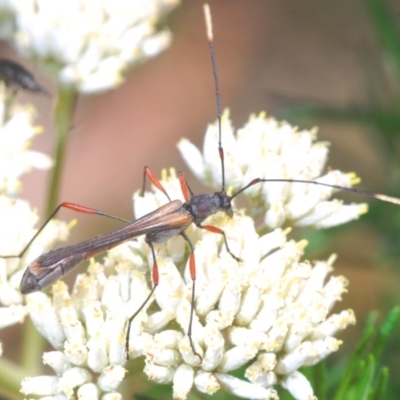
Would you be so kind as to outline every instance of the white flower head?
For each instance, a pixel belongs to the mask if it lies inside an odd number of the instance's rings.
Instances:
[[[328,153],[328,143],[316,141],[316,130],[302,130],[261,113],[257,116],[252,115],[246,125],[235,133],[227,111],[222,115],[222,130],[225,165],[226,184],[232,187],[235,193],[256,178],[265,179],[290,179],[315,181],[349,188],[360,181],[353,173],[345,173],[335,170],[323,172],[326,166]],[[338,200],[329,200],[335,189],[313,184],[283,182],[268,182],[255,184],[242,193],[247,198],[249,214],[253,216],[264,213],[264,224],[271,229],[287,224],[294,226],[312,226],[318,228],[324,228],[344,223],[357,218],[367,210],[366,204],[345,204]],[[208,127],[204,141],[203,154],[191,143],[186,139],[182,139],[178,145],[179,150],[192,171],[204,184],[220,189],[222,180],[221,175],[221,164],[218,151],[218,125],[214,124]]]
[[[40,376],[23,380],[21,391],[26,395],[41,395],[65,398],[86,394],[95,398],[121,398],[117,388],[127,373],[126,352],[128,319],[134,315],[130,329],[128,352],[130,359],[144,358],[144,371],[150,380],[160,384],[173,383],[173,399],[185,399],[194,388],[203,393],[212,394],[222,389],[231,394],[250,399],[277,399],[276,385],[280,385],[288,390],[296,400],[315,399],[311,385],[299,369],[304,366],[314,365],[338,349],[342,342],[335,337],[339,332],[355,322],[354,312],[348,309],[334,314],[331,310],[347,290],[347,280],[340,276],[332,276],[334,257],[312,264],[301,259],[307,241],[296,242],[287,238],[290,229],[277,228],[261,235],[257,232],[253,219],[242,209],[231,217],[220,212],[212,216],[204,223],[224,230],[230,250],[238,259],[229,254],[222,235],[191,225],[184,231],[195,249],[195,288],[193,304],[193,271],[189,262],[190,246],[178,234],[163,244],[154,244],[156,261],[144,236],[120,245],[109,251],[101,264],[92,260],[86,273],[78,275],[71,293],[61,281],[52,286],[52,294],[34,293],[28,296],[27,306],[30,317],[41,334],[51,343],[55,350],[44,354],[43,361],[54,370],[54,376]],[[313,150],[313,133],[300,133],[282,123],[284,139],[274,157],[276,165],[290,170],[290,158],[280,162],[278,154],[290,153],[291,145],[305,149],[304,160]],[[302,190],[289,185],[290,196],[281,198],[283,208],[301,203],[303,198],[320,197],[307,213],[295,220],[299,225],[315,219],[319,204],[326,204],[326,187],[315,194],[312,188]],[[134,195],[135,215],[139,218],[168,202],[164,193],[153,187],[152,191]],[[218,182],[219,159],[209,163],[210,151],[203,156],[187,143],[183,145],[193,155],[191,159],[202,177],[209,177],[212,182]],[[249,180],[245,167],[235,181],[229,169],[234,165],[232,148],[236,138],[228,135],[226,146],[226,172],[236,190]],[[171,197],[183,201],[180,184],[173,169],[163,172],[161,182]],[[299,175],[299,179],[318,179],[327,154],[319,157],[309,175]],[[256,150],[264,145],[263,141],[254,151],[253,156],[261,174],[262,156],[267,160],[271,152]],[[276,121],[260,118],[255,120],[261,131],[265,132],[265,125],[281,126]],[[158,268],[159,283],[148,302],[144,303],[152,291],[155,260]],[[265,184],[260,184],[254,192],[257,203],[262,205]],[[345,222],[341,213],[332,213],[321,221]],[[259,208],[270,209],[268,204]],[[248,147],[253,142],[247,138]],[[247,160],[243,153],[240,160]],[[248,161],[247,169],[253,165]]]
[[[257,233],[252,219],[241,213],[231,218],[219,213],[206,222],[224,229],[231,251],[242,260],[237,262],[227,251],[222,236],[190,226],[186,231],[195,248],[196,282],[192,338],[195,349],[201,359],[194,353],[187,335],[191,309],[192,284],[187,259],[190,251],[186,242],[178,236],[161,245],[155,245],[160,280],[153,297],[133,319],[129,339],[129,359],[144,357],[145,365],[144,371],[150,379],[160,384],[173,383],[173,398],[185,399],[193,388],[210,395],[221,389],[241,397],[255,399],[278,399],[274,387],[279,384],[288,389],[296,399],[313,399],[313,391],[307,380],[298,370],[302,366],[313,365],[337,350],[341,342],[334,337],[341,330],[356,322],[351,309],[333,315],[332,308],[347,289],[347,281],[342,277],[331,277],[333,258],[312,265],[301,258],[306,243],[287,240],[287,231],[278,229],[260,237]],[[54,369],[55,375],[43,393],[42,377],[31,378],[21,386],[23,393],[68,397],[75,393],[94,391],[99,396],[115,394],[126,373],[125,343],[128,318],[140,308],[152,289],[151,273],[153,258],[143,236],[110,250],[103,263],[91,262],[87,273],[78,276],[71,294],[63,283],[59,282],[53,286],[51,297],[39,292],[29,296],[28,309],[33,322],[56,350],[45,354],[44,361]],[[179,190],[179,182],[174,173],[161,183],[172,193]],[[165,194],[146,192],[145,198],[156,206],[166,202]],[[136,202],[136,212],[140,215],[149,211],[145,203]],[[232,372],[245,367],[243,375],[240,379]]]
[[[16,102],[14,97],[7,92],[3,83],[0,83],[0,222],[0,329],[23,321],[27,313],[23,298],[19,288],[23,272],[29,262],[51,248],[59,241],[67,238],[69,230],[67,224],[57,221],[52,221],[24,254],[22,258],[14,257],[5,258],[2,256],[12,256],[20,254],[37,230],[38,214],[27,202],[16,197],[21,189],[21,176],[33,169],[48,169],[51,165],[51,159],[46,155],[29,149],[31,141],[41,128],[32,124],[36,113],[32,105],[22,105]]]
[[[33,169],[47,169],[51,167],[52,163],[49,157],[41,153],[29,149],[30,143],[34,136],[41,132],[42,128],[33,124],[37,112],[31,104],[22,105],[12,100],[4,85],[1,81],[0,86],[0,194],[13,195],[18,193],[21,187],[20,177]]]
[[[242,214],[229,218],[219,213],[207,220],[207,224],[218,226],[225,231],[231,251],[242,260],[238,263],[227,251],[220,235],[191,227],[186,232],[194,244],[196,259],[196,286],[192,335],[196,352],[201,355],[201,360],[194,354],[187,336],[191,307],[192,282],[186,259],[181,260],[174,254],[177,238],[156,249],[161,282],[155,292],[156,311],[147,311],[147,317],[139,323],[144,330],[136,328],[137,332],[147,335],[144,342],[131,334],[130,356],[135,357],[141,354],[146,357],[145,373],[153,380],[160,383],[173,382],[173,398],[185,399],[192,387],[209,395],[222,388],[230,393],[244,398],[259,399],[278,398],[273,386],[280,383],[289,390],[296,399],[314,398],[312,388],[298,369],[303,366],[315,364],[336,350],[342,342],[334,337],[341,330],[356,321],[351,309],[334,315],[331,311],[334,305],[347,290],[347,280],[342,277],[329,277],[335,257],[312,265],[301,259],[306,242],[287,241],[287,231],[278,229],[260,237],[255,229],[253,220]],[[172,193],[180,187],[173,173],[163,184]],[[164,195],[156,191],[153,195],[146,193],[145,198],[159,206]],[[245,373],[241,379],[230,374],[245,365]],[[150,251],[136,248],[134,253],[149,257]],[[141,203],[135,201],[135,212],[141,215],[148,210],[141,212]],[[147,262],[152,265],[151,256]],[[300,395],[299,386],[304,389]],[[154,310],[154,305],[147,309]]]
[[[41,0],[11,0],[6,3],[2,2],[0,6],[5,16],[0,27],[0,33],[3,38],[11,41],[22,56],[40,61],[53,71],[62,86],[71,86],[84,93],[103,91],[118,86],[122,81],[122,73],[131,65],[158,54],[168,46],[171,38],[167,30],[158,30],[157,25],[160,19],[177,4],[179,0],[106,0],[102,1],[70,0],[45,1]]]

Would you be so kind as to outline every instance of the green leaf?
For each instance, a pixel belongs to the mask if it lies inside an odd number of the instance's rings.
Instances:
[[[376,388],[370,400],[379,400],[383,399],[388,385],[389,371],[387,367],[382,367],[384,368],[381,368],[376,386]]]
[[[365,3],[371,19],[375,27],[377,35],[381,45],[385,51],[387,56],[392,63],[398,79],[400,83],[400,34],[398,30],[398,20],[395,12],[387,7],[384,0],[367,0]]]
[[[400,314],[400,307],[394,307],[389,313],[387,317],[381,326],[378,332],[378,335],[372,348],[371,353],[375,355],[376,361],[380,359],[385,348],[388,342],[389,338],[397,324]]]
[[[317,396],[318,400],[326,400],[327,398],[327,377],[326,364],[324,361],[319,363],[313,368],[314,375],[313,379],[314,383],[314,387],[313,385],[315,395]]]
[[[371,392],[372,392],[373,382],[376,365],[374,356],[371,354],[369,354],[366,362],[362,369],[361,378],[358,382],[355,398],[359,400],[369,400]]]
[[[368,348],[373,337],[375,332],[375,326],[377,318],[377,313],[371,313],[368,317],[360,340],[357,345],[355,350],[351,356],[346,369],[342,380],[334,398],[336,400],[342,400],[345,398],[350,386],[352,382],[357,376],[364,361],[366,349]]]

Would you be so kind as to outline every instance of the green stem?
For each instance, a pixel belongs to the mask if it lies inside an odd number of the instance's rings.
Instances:
[[[55,159],[55,164],[53,169],[52,169],[46,204],[46,216],[48,216],[54,211],[58,204],[59,200],[59,195],[61,184],[61,180],[64,164],[68,134],[72,124],[72,120],[76,99],[76,91],[69,89],[61,88],[59,94],[58,102],[55,112],[56,136],[56,143],[54,159]]]
[[[20,388],[20,384],[23,378],[27,375],[25,370],[21,368],[15,364],[9,361],[3,357],[4,358],[0,358],[0,398],[6,398],[12,400],[21,398]]]
[[[45,349],[46,343],[45,339],[39,334],[29,317],[24,324],[23,335],[21,359],[21,364],[24,370],[28,375],[32,376],[37,375],[41,372],[42,368],[42,356]]]
[[[50,215],[58,205],[58,201],[61,184],[61,180],[67,144],[68,133],[71,126],[76,97],[76,92],[72,90],[61,88],[55,112],[56,136],[56,145],[54,155],[55,164],[52,171],[47,195],[46,210],[46,216]],[[24,368],[29,374],[34,375],[38,374],[41,369],[41,363],[42,355],[46,345],[44,338],[39,334],[30,320],[28,320],[24,328],[24,333],[22,353],[22,364]]]

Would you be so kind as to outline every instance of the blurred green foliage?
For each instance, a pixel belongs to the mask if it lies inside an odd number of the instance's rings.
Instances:
[[[350,105],[344,108],[326,107],[301,105],[288,111],[284,117],[293,123],[318,125],[318,121],[327,121],[340,124],[358,124],[379,137],[381,155],[388,172],[379,191],[388,195],[400,197],[400,18],[393,9],[393,4],[386,0],[362,0],[381,56],[384,76],[377,79],[369,70],[369,66],[364,64],[359,72],[364,78],[367,100],[363,105]],[[375,329],[376,316],[372,315],[367,321],[363,335],[355,351],[347,362],[347,367],[343,364],[347,360],[338,360],[337,364],[329,366],[329,383],[326,379],[326,372],[323,365],[316,366],[309,371],[309,376],[314,378],[314,386],[319,400],[332,399],[338,400],[347,399],[397,399],[400,392],[400,383],[395,375],[399,361],[400,351],[398,336],[399,328],[395,339],[390,345],[390,351],[381,359],[382,349],[388,342],[388,332],[393,330],[395,326],[394,320],[398,318],[398,308],[392,310],[387,319],[382,325],[374,345],[372,342]],[[370,201],[368,213],[363,218],[363,222],[379,237],[378,254],[375,255],[376,265],[391,269],[394,274],[400,275],[400,208],[394,207],[380,201]],[[311,233],[308,237],[310,243],[309,254],[315,255],[328,248],[333,239],[344,232],[348,226]],[[385,295],[393,305],[393,299],[398,302],[398,293],[389,293]],[[381,365],[391,365],[393,373],[389,375],[388,368]],[[290,399],[283,394],[281,399]],[[371,346],[371,350],[367,352],[367,346]]]
[[[398,15],[390,9],[389,2],[384,0],[363,0],[368,15],[371,23],[371,28],[375,33],[376,41],[380,48],[385,75],[385,88],[391,88],[382,95],[382,85],[377,82],[368,70],[368,64],[359,72],[365,77],[364,81],[368,98],[365,105],[350,105],[344,108],[325,107],[301,105],[286,112],[285,117],[292,122],[301,125],[305,123],[312,123],[318,126],[318,121],[325,120],[332,122],[358,124],[367,128],[369,132],[380,136],[380,150],[388,170],[384,180],[387,184],[379,188],[380,192],[400,198],[400,20]],[[378,259],[386,265],[390,264],[394,267],[399,266],[400,252],[399,240],[400,224],[400,209],[394,207],[388,208],[388,203],[380,201],[370,201],[369,206],[369,211],[363,220],[378,233],[380,239]],[[323,248],[338,231],[332,230],[318,232],[318,237],[312,237],[311,243],[317,243],[319,249]],[[396,268],[399,274],[400,269]]]

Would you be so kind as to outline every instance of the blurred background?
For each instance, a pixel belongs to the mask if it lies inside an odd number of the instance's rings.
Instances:
[[[302,0],[252,0],[219,0],[209,2],[211,6],[217,59],[223,107],[229,107],[235,127],[239,128],[247,121],[249,114],[264,110],[273,115],[305,128],[319,126],[319,139],[332,143],[329,167],[356,172],[362,179],[361,188],[400,197],[400,43],[399,39],[400,3],[395,1],[361,0]],[[147,164],[157,175],[163,167],[173,167],[184,172],[194,192],[206,191],[186,169],[175,146],[180,138],[188,137],[200,147],[207,124],[216,119],[216,105],[210,57],[205,32],[201,1],[184,2],[165,21],[173,33],[173,45],[160,56],[130,71],[124,84],[116,90],[99,95],[81,97],[78,102],[74,124],[71,130],[60,199],[100,209],[128,219],[132,218],[132,193],[142,186],[143,168]],[[337,253],[336,273],[345,275],[350,281],[349,292],[339,307],[355,309],[358,325],[344,333],[348,340],[338,358],[354,345],[369,311],[378,310],[383,315],[400,300],[400,207],[354,195],[345,197],[347,201],[368,202],[371,212],[360,220],[342,227],[316,233],[301,232],[300,237],[306,236],[310,241],[308,256],[313,259],[326,257],[333,252]],[[39,123],[45,125],[45,132],[34,141],[33,147],[52,155],[52,112],[56,99],[24,94],[18,95],[36,103],[39,108]],[[79,216],[79,223],[72,233],[71,244],[118,226],[115,221],[89,216]],[[22,196],[29,199],[42,213],[47,176],[40,171],[27,175]],[[398,345],[395,341],[385,360],[396,372],[400,367]],[[51,85],[34,66],[24,63],[51,92]],[[17,59],[9,48],[2,46],[2,55]],[[77,216],[70,212],[64,212],[60,217],[69,219]]]

